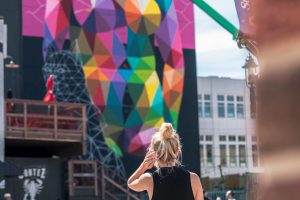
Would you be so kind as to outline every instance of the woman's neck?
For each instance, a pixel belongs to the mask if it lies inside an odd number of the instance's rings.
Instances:
[[[158,166],[161,168],[162,167],[173,167],[177,164],[175,162],[167,163],[158,162]]]

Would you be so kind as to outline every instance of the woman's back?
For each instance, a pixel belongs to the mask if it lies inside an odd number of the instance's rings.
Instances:
[[[160,129],[152,136],[149,150],[146,155],[143,162],[128,180],[128,187],[133,190],[139,192],[147,190],[149,197],[153,200],[203,200],[203,192],[200,180],[198,175],[176,166],[176,165],[180,165],[179,157],[181,153],[181,147],[179,135],[175,131],[170,123],[163,123]],[[152,167],[155,166],[159,169],[151,174],[144,172]],[[164,167],[166,166],[173,166],[171,167]]]
[[[190,174],[187,170],[183,169],[184,168],[173,166],[175,167],[165,167],[161,168],[153,173],[152,172],[153,182],[153,191],[152,200],[194,200],[193,190],[192,190]]]

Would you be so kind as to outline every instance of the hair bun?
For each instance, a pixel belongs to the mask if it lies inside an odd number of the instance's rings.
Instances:
[[[159,131],[160,131],[162,138],[165,140],[172,138],[174,130],[172,124],[170,123],[163,123]]]

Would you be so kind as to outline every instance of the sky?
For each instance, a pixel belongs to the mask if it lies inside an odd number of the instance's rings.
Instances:
[[[197,73],[198,76],[217,76],[222,77],[241,78],[245,78],[244,70],[240,67],[244,65],[247,55],[247,51],[243,49],[239,49],[236,43],[232,38],[232,35],[224,29],[219,25],[198,7],[195,5],[194,9],[195,15],[195,23],[196,45]],[[239,24],[235,7],[234,0],[205,0],[206,2],[221,14],[238,28],[239,28]]]

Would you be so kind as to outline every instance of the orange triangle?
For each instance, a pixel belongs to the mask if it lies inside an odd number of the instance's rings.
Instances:
[[[96,62],[98,67],[102,67],[105,62],[109,59],[110,59],[110,56],[106,55],[95,55],[94,58]]]

